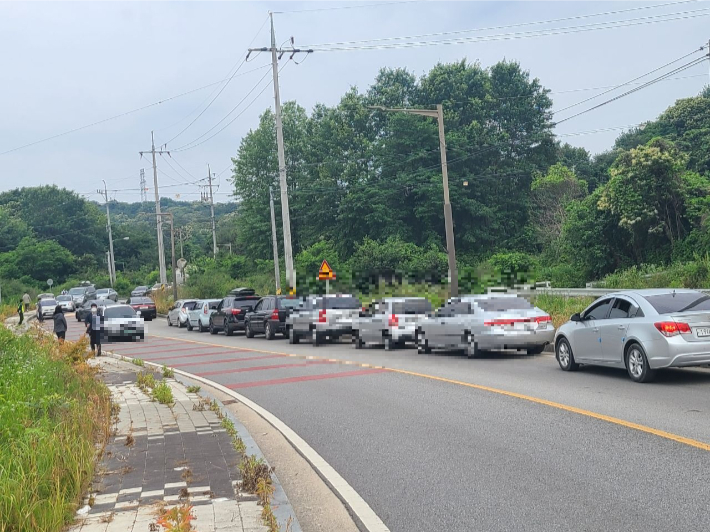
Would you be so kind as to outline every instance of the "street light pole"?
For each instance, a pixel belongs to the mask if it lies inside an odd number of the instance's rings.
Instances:
[[[369,106],[370,109],[375,109],[387,112],[401,112],[409,114],[431,117],[437,119],[438,125],[443,187],[444,199],[444,209],[445,227],[450,283],[451,296],[458,296],[458,277],[456,261],[452,211],[449,194],[446,148],[443,114],[443,105],[438,103],[435,110],[400,108],[387,108],[379,106]]]
[[[114,287],[116,281],[115,274],[115,269],[114,254],[113,243],[110,219],[109,208],[109,203],[108,198],[106,181],[102,179],[104,186],[104,191],[103,193],[106,204],[107,222],[108,231],[109,239],[109,251],[110,255],[109,266],[110,281],[111,287]]]

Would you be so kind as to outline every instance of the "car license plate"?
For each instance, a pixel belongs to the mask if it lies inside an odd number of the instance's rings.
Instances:
[[[706,337],[710,336],[710,328],[695,328],[696,334],[699,337]]]

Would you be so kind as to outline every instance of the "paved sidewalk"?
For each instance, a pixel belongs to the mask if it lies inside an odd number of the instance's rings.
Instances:
[[[102,357],[94,361],[103,369],[101,374],[121,411],[113,419],[112,432],[96,474],[88,503],[77,515],[77,521],[69,532],[155,532],[163,529],[155,523],[161,510],[185,503],[193,506],[193,528],[200,532],[260,532],[268,530],[261,522],[261,510],[255,495],[240,493],[239,456],[233,448],[230,439],[215,412],[200,407],[200,398],[172,379],[165,380],[171,386],[175,403],[172,408],[151,400],[136,384],[138,367],[115,359]]]

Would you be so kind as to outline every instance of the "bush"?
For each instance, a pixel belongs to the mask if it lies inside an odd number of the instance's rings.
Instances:
[[[528,254],[520,252],[511,252],[507,253],[498,253],[493,255],[489,260],[495,271],[500,277],[502,283],[507,286],[531,282],[535,277],[538,266],[537,259]]]
[[[61,346],[51,338],[44,335],[33,337],[27,334],[18,338],[4,327],[0,327],[0,457],[0,529],[17,532],[60,531],[73,520],[76,509],[93,476],[96,444],[107,437],[110,412],[110,396],[105,386],[95,378],[95,370],[86,365],[81,354],[86,353],[86,344],[67,342]]]
[[[586,286],[586,280],[583,273],[579,269],[572,265],[568,264],[561,264],[541,269],[537,279],[540,281],[550,281],[553,287],[558,288],[582,288]]]

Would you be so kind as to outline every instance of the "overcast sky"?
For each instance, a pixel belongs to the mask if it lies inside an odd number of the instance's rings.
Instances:
[[[277,45],[293,36],[297,45],[384,38],[511,25],[657,5],[649,2],[404,2],[387,5],[373,0],[360,3],[341,2],[0,2],[0,153],[223,80],[244,57],[247,46],[269,46],[267,10],[286,12],[275,15]],[[516,60],[553,93],[554,106],[557,110],[599,93],[604,89],[572,91],[618,85],[687,54],[709,41],[710,2],[681,2],[663,7],[548,24],[461,34],[457,38],[567,27],[677,13],[681,20],[622,28],[529,38],[387,50],[367,50],[313,53],[302,65],[287,64],[281,74],[281,101],[295,100],[309,111],[315,103],[335,104],[351,85],[365,91],[381,67],[405,67],[420,76],[438,62],[479,61],[485,68],[502,59]],[[161,195],[184,200],[199,199],[199,185],[189,183],[207,176],[207,163],[219,175],[218,201],[229,201],[229,167],[244,134],[258,125],[258,116],[274,102],[270,86],[248,106],[268,80],[268,55],[253,56],[199,119],[175,139],[223,85],[215,85],[129,115],[50,140],[0,155],[0,190],[54,183],[99,200],[96,190],[105,178],[112,197],[121,201],[140,201],[139,172],[144,167],[153,199],[151,163],[137,153],[150,148],[150,131],[155,130],[156,144],[168,143],[174,158],[158,158]],[[588,132],[636,124],[653,118],[679,98],[696,95],[709,80],[707,61],[654,86],[560,125],[556,130],[562,139],[595,153],[609,149],[620,130]],[[197,147],[178,151],[227,117],[206,139],[243,110],[243,114],[219,134]],[[622,92],[617,91],[558,115],[562,118]],[[265,78],[237,110],[227,115],[266,74]]]

